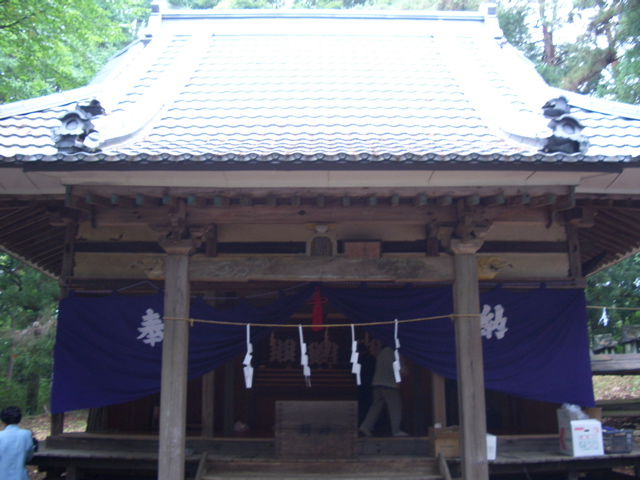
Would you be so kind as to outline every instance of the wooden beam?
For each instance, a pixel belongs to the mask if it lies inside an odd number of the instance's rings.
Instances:
[[[627,212],[613,211],[607,208],[606,210],[598,212],[597,219],[598,224],[602,221],[610,225],[616,225],[619,229],[622,224],[625,231],[630,232],[634,236],[640,237],[640,215],[636,214],[630,214]]]
[[[205,257],[213,257],[217,256],[218,250],[217,225],[212,225],[205,229],[204,237],[205,245]]]
[[[178,204],[179,198],[175,196],[167,194],[164,194],[161,200],[162,205],[170,206],[174,206]]]
[[[506,198],[504,194],[497,194],[483,199],[482,203],[487,206],[500,205],[504,205],[506,201]]]
[[[453,204],[453,197],[450,195],[444,195],[440,197],[439,197],[436,202],[438,206],[448,206]]]
[[[85,196],[85,202],[89,205],[93,205],[103,207],[112,207],[111,199],[103,197],[90,193]]]
[[[640,354],[636,353],[629,354],[618,354],[608,355],[600,354],[591,356],[591,366],[593,374],[606,375],[636,375],[640,374]]]
[[[136,206],[157,206],[162,204],[162,199],[157,197],[153,197],[145,195],[136,195],[135,202]]]
[[[561,213],[562,217],[566,223],[571,223],[582,228],[589,228],[593,226],[595,222],[594,213],[594,209],[587,207],[580,208],[575,208],[564,210]]]
[[[207,258],[198,255],[191,258],[189,276],[194,281],[303,281],[344,280],[373,281],[408,281],[431,280],[450,281],[453,277],[453,267],[451,258],[446,256],[411,258],[403,257],[379,259],[375,258],[358,259],[339,257],[264,257],[258,258],[253,256],[239,257],[225,257]]]
[[[126,196],[117,194],[112,194],[111,199],[111,204],[116,206],[120,206],[127,207],[131,208],[136,206],[136,199],[131,197]]]
[[[241,219],[243,223],[266,224],[278,223],[287,224],[363,221],[424,224],[432,220],[442,224],[453,224],[457,219],[456,209],[452,206],[439,206],[430,204],[417,208],[413,205],[401,204],[396,206],[386,205],[378,205],[375,209],[362,206],[342,205],[319,207],[315,203],[296,206],[290,205],[279,205],[275,207],[264,205],[255,205],[251,207],[229,206],[229,208],[203,208],[187,207],[188,213],[186,220],[186,226],[199,226],[211,224],[236,224]],[[159,225],[165,224],[170,213],[170,206],[142,207],[133,209],[96,207],[95,225],[100,227],[104,226]],[[548,212],[543,209],[521,208],[508,208],[504,206],[494,206],[490,207],[480,206],[477,211],[477,215],[496,222],[535,223],[547,224],[549,219]]]
[[[476,194],[475,194],[465,197],[465,205],[470,206],[475,206],[480,204],[480,195]]]
[[[439,254],[439,240],[438,236],[439,232],[439,226],[434,223],[426,226],[426,255],[429,257],[437,257]]]
[[[552,194],[548,194],[536,197],[531,199],[529,205],[534,208],[544,207],[545,206],[554,205],[557,203],[557,199],[556,195]]]
[[[518,196],[511,197],[507,199],[506,203],[507,207],[511,207],[511,208],[523,205],[525,205],[529,204],[530,200],[530,195],[526,193]]]
[[[162,359],[158,469],[158,480],[170,480],[183,479],[185,474],[186,407],[188,349],[189,323],[180,319],[189,317],[190,297],[190,289],[188,273],[189,267],[189,253],[192,248],[191,241],[173,241],[162,246],[167,252],[165,267],[165,285],[164,316],[170,318],[164,321],[164,337],[162,343]]]
[[[415,197],[414,201],[414,205],[419,207],[424,206],[428,204],[428,198],[426,194],[420,194]]]
[[[202,208],[207,206],[208,202],[207,198],[202,196],[193,195],[189,195],[187,198],[187,205]]]
[[[604,226],[613,231],[622,239],[626,242],[632,243],[632,244],[640,241],[640,229],[635,228],[634,224],[626,224],[617,222],[611,218],[604,215],[598,215],[598,226]]]
[[[635,242],[630,242],[619,236],[615,232],[607,231],[601,229],[596,232],[590,229],[581,229],[580,236],[586,238],[590,238],[601,247],[607,250],[622,252],[628,252],[635,248]]]
[[[455,327],[460,427],[461,427],[461,457],[462,477],[466,480],[489,480],[486,441],[486,416],[484,378],[477,261],[476,252],[481,247],[482,241],[464,241],[452,240],[451,248],[454,253],[455,278],[453,287],[454,295]]]
[[[253,198],[247,195],[241,195],[239,198],[239,206],[244,207],[249,207],[253,205]]]
[[[219,196],[215,196],[213,199],[213,203],[212,203],[214,207],[228,207],[230,203],[230,201],[228,197]]]

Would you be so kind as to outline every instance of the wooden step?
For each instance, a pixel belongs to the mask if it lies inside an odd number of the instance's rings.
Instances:
[[[286,480],[296,480],[300,479],[305,480],[380,480],[443,480],[444,477],[437,475],[409,475],[404,473],[394,473],[389,472],[372,475],[373,474],[330,474],[332,473],[311,475],[303,474],[277,474],[279,473],[263,474],[257,473],[249,475],[241,474],[207,474],[201,477],[200,480],[273,480],[277,479]]]
[[[342,459],[312,460],[252,459],[240,460],[242,459],[224,460],[209,454],[205,461],[205,465],[201,472],[200,480],[214,480],[231,479],[238,480],[275,479],[292,480],[296,479],[315,480],[351,480],[375,479],[380,480],[394,479],[401,480],[442,480],[437,463],[434,459],[398,458],[386,458],[347,460]]]

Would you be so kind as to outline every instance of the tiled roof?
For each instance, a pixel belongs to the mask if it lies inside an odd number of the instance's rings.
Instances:
[[[531,66],[495,33],[495,18],[476,14],[391,14],[237,12],[165,15],[159,28],[146,42],[140,42],[111,61],[102,75],[87,89],[0,107],[0,165],[47,161],[54,164],[143,162],[244,163],[282,162],[291,164],[313,162],[411,164],[429,162],[577,162],[629,161],[640,153],[640,108],[608,102],[590,102],[567,92],[572,114],[583,126],[591,147],[584,153],[545,155],[539,153],[549,131],[541,107],[547,101],[564,93],[545,86]],[[60,155],[51,134],[61,115],[96,98],[108,113],[91,121],[101,136],[100,152]]]

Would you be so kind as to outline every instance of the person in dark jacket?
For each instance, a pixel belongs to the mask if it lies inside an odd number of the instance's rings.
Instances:
[[[376,360],[376,366],[372,382],[373,394],[373,402],[366,416],[359,429],[362,434],[366,436],[371,436],[374,427],[383,408],[386,406],[389,414],[391,425],[392,435],[398,437],[409,435],[400,429],[402,413],[402,402],[399,391],[399,385],[396,381],[393,366],[395,359],[395,351],[389,347],[384,347],[378,354]]]

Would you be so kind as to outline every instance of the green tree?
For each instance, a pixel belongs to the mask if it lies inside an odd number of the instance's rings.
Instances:
[[[538,0],[535,5],[526,0],[501,0],[499,12],[500,23],[507,39],[535,63],[540,73],[549,84],[572,91],[608,97],[630,103],[640,103],[640,87],[636,79],[640,76],[640,48],[637,43],[640,35],[640,0],[574,0],[573,8],[562,10],[564,3],[559,0]]]
[[[362,6],[366,4],[368,0],[295,0],[294,7],[314,9],[348,9],[353,8],[356,6]]]
[[[588,314],[590,333],[594,334],[611,333],[616,339],[620,338],[621,325],[640,325],[640,254],[636,254],[591,276],[587,280],[586,296],[588,305],[592,306],[611,307],[605,311],[600,308],[589,309]]]
[[[56,316],[59,293],[59,289],[56,281],[11,257],[5,254],[0,254],[0,367],[4,377],[0,400],[13,401],[18,398],[23,398],[26,411],[34,414],[39,410],[40,384],[48,384],[52,371],[52,352],[55,335]],[[5,400],[3,392],[11,397]]]
[[[239,9],[265,9],[282,8],[284,3],[282,0],[231,0],[228,8]]]
[[[110,55],[130,41],[137,32],[140,24],[149,14],[148,0],[0,0],[0,104],[75,88],[87,83]]]
[[[210,9],[215,7],[219,2],[219,0],[169,0],[169,4],[175,7],[189,9]]]
[[[417,10],[441,10],[445,11],[468,10],[477,10],[481,0],[295,0],[294,7],[317,9],[350,9],[354,8],[371,9]]]

